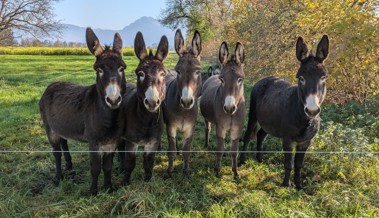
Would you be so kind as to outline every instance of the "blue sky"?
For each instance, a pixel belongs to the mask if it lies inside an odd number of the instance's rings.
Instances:
[[[62,0],[55,4],[55,13],[57,19],[66,24],[71,24],[83,27],[91,26],[91,27],[95,28],[119,30],[143,16],[149,16],[155,18],[159,18],[161,10],[165,8],[166,0],[89,0]]]

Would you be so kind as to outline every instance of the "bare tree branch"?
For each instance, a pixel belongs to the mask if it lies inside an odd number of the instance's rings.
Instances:
[[[18,32],[22,33],[29,34],[34,37],[57,36],[61,33],[61,25],[59,21],[55,20],[55,16],[53,13],[53,4],[60,0],[11,0],[13,1],[5,0],[0,0],[0,34],[4,31]],[[0,37],[0,45],[3,40]],[[2,34],[2,36],[9,35],[10,34]]]

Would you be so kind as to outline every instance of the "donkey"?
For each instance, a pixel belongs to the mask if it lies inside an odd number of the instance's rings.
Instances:
[[[205,121],[205,147],[208,147],[209,141],[209,136],[212,123],[216,125],[217,145],[216,163],[215,168],[216,176],[220,177],[221,156],[223,156],[224,148],[224,141],[227,131],[230,131],[230,135],[232,142],[231,148],[232,154],[232,168],[235,180],[239,178],[237,170],[237,160],[238,144],[242,131],[244,122],[245,110],[244,85],[243,81],[244,79],[243,64],[245,56],[242,44],[238,42],[236,45],[235,54],[229,58],[228,48],[226,42],[222,42],[219,52],[219,60],[222,65],[221,73],[217,76],[210,77],[205,83],[202,88],[202,95],[200,99],[200,108]]]
[[[92,182],[90,190],[91,194],[96,195],[98,190],[98,179],[101,169],[101,163],[104,173],[104,185],[106,189],[112,188],[111,179],[111,173],[113,157],[113,153],[116,147],[119,136],[117,122],[119,112],[118,109],[122,101],[122,97],[125,92],[125,86],[126,82],[124,72],[126,65],[122,59],[122,41],[120,35],[115,33],[112,51],[109,47],[102,48],[97,37],[91,28],[86,28],[86,37],[87,45],[91,53],[97,57],[93,67],[96,72],[96,84],[88,86],[83,86],[66,82],[57,82],[49,85],[43,94],[39,102],[40,111],[44,127],[46,131],[48,139],[53,148],[53,154],[55,158],[56,167],[55,182],[58,183],[62,179],[61,158],[63,149],[66,163],[66,169],[71,171],[72,167],[71,158],[67,144],[67,139],[70,139],[89,143],[91,173],[92,177]]]
[[[154,162],[155,152],[160,149],[161,137],[164,128],[163,115],[161,111],[161,103],[165,100],[166,89],[165,80],[166,70],[162,62],[168,56],[168,41],[166,36],[162,36],[155,55],[152,54],[152,50],[148,55],[142,33],[138,32],[135,38],[134,47],[135,53],[139,60],[139,64],[135,71],[137,78],[137,85],[127,84],[132,90],[124,95],[124,100],[121,107],[120,125],[123,130],[122,139],[117,147],[121,151],[120,156],[121,164],[123,164],[124,176],[123,181],[125,185],[129,184],[132,171],[134,170],[136,163],[136,153],[139,144],[144,145],[144,159],[143,163],[145,172],[145,181],[149,181],[152,176]]]
[[[202,73],[201,76],[202,83],[206,83],[204,82],[210,77],[214,75],[219,75],[221,70],[220,69],[218,66],[211,66],[207,69],[209,70],[205,73]]]
[[[166,78],[166,85],[167,87],[166,98],[163,106],[164,118],[166,126],[168,141],[168,151],[169,163],[167,171],[167,176],[170,178],[174,168],[173,164],[176,154],[176,134],[177,130],[182,131],[184,134],[183,159],[184,157],[184,174],[189,176],[189,162],[192,143],[192,139],[196,124],[198,108],[198,99],[201,87],[201,68],[199,58],[202,48],[200,35],[198,31],[195,31],[192,41],[192,46],[189,50],[184,47],[184,40],[180,30],[177,30],[175,36],[175,48],[176,52],[179,56],[178,62],[175,68],[175,72],[171,72]]]
[[[300,67],[296,75],[298,81],[298,85],[292,85],[287,81],[274,77],[267,77],[257,82],[252,89],[250,107],[248,126],[244,136],[243,152],[251,139],[257,139],[257,160],[262,163],[262,144],[267,134],[282,138],[285,161],[284,159],[285,176],[283,182],[283,186],[289,186],[292,167],[292,146],[293,142],[297,142],[295,158],[295,170],[294,179],[296,188],[301,189],[302,187],[300,174],[305,154],[310,144],[312,139],[317,133],[319,129],[320,121],[319,115],[321,110],[320,106],[324,99],[326,94],[326,80],[328,73],[322,62],[327,58],[329,50],[329,42],[328,37],[324,34],[317,47],[316,57],[311,53],[309,56],[307,46],[301,37],[298,38],[296,46],[296,56],[300,63]],[[242,152],[240,162],[244,163],[246,158],[246,154]],[[257,121],[261,127],[257,133]]]

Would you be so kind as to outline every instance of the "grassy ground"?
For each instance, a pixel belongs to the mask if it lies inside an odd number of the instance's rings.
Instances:
[[[158,153],[152,181],[147,183],[143,182],[143,173],[140,154],[138,157],[136,169],[132,177],[132,185],[125,187],[121,186],[122,176],[117,173],[117,161],[112,177],[117,190],[109,195],[102,189],[97,197],[90,196],[89,189],[90,181],[88,153],[72,153],[74,167],[75,171],[65,172],[65,178],[56,188],[51,181],[54,171],[54,162],[52,154],[35,152],[41,150],[51,150],[41,125],[37,103],[46,86],[51,82],[61,80],[84,84],[94,83],[94,72],[91,68],[95,58],[91,56],[34,56],[0,55],[0,150],[30,150],[26,153],[0,153],[0,217],[187,217],[379,217],[379,154],[310,154],[306,156],[303,177],[305,189],[297,192],[293,187],[285,188],[280,186],[284,172],[282,154],[266,154],[262,164],[257,163],[251,156],[247,163],[239,168],[241,179],[238,183],[233,180],[230,156],[226,155],[223,160],[222,179],[215,178],[213,171],[214,154],[194,153],[191,160],[192,174],[189,179],[182,177],[182,161],[179,155],[175,164],[175,173],[173,179],[165,180],[163,178],[167,165],[167,155]],[[364,105],[353,103],[341,107],[333,105],[324,106],[322,114],[322,129],[312,145],[310,151],[379,152],[379,128],[378,99],[372,99]],[[203,150],[204,137],[202,119],[199,115],[194,142],[194,150]],[[127,66],[127,80],[135,81],[134,70],[138,61],[133,57],[124,57]],[[265,144],[265,150],[281,150],[280,141],[269,137]],[[88,150],[87,145],[69,141],[70,150]],[[176,54],[171,54],[165,63],[169,69],[176,65]],[[251,82],[246,80],[246,97],[251,88]],[[168,148],[165,134],[163,140],[163,149]],[[215,139],[210,144],[215,148]]]

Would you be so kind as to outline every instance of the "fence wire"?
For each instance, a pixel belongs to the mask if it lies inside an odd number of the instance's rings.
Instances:
[[[236,151],[224,150],[226,151],[210,150],[212,151],[202,150],[197,150],[187,151],[183,150],[171,151],[162,151],[164,150],[156,151],[146,151],[142,150],[132,151],[120,151],[118,150],[110,152],[106,151],[92,151],[78,150],[66,151],[32,150],[0,150],[0,153],[165,153],[163,154],[172,153],[237,153],[235,152],[242,153],[250,153],[257,154],[255,153],[272,154],[276,154],[295,153],[295,151],[273,151],[275,150],[269,151],[241,151],[243,150]],[[355,154],[366,155],[372,155],[379,154],[379,152],[363,151],[296,151],[296,153],[315,154],[332,154],[330,155],[336,154],[351,155]]]

